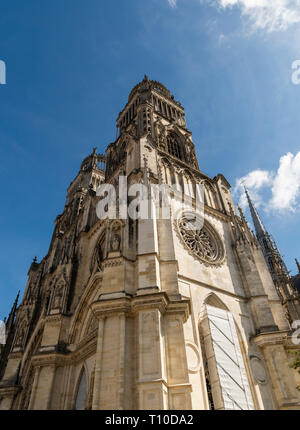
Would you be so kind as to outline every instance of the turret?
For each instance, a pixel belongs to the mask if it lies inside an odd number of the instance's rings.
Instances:
[[[2,349],[0,351],[0,380],[3,375],[7,362],[8,356],[10,352],[15,332],[15,324],[16,312],[19,298],[20,294],[20,291],[19,291],[10,312],[8,317],[5,321],[5,334],[6,342]]]

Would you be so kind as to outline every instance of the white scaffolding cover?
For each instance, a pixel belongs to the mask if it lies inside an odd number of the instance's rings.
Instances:
[[[222,393],[225,410],[253,410],[254,408],[252,397],[246,372],[238,338],[234,321],[231,313],[222,309],[207,305],[207,313],[216,362]]]

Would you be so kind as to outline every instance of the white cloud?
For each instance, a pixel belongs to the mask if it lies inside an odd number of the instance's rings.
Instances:
[[[287,209],[294,211],[298,206],[297,198],[300,197],[300,152],[298,152],[295,157],[292,153],[287,153],[285,156],[281,157],[280,162],[279,168],[273,184],[272,191],[272,198],[270,202],[270,207],[276,209],[282,210]]]
[[[235,187],[232,194],[236,195],[241,193],[240,200],[240,204],[242,208],[246,208],[248,204],[246,198],[244,191],[244,186],[251,191],[251,197],[258,208],[262,202],[262,197],[259,191],[263,188],[272,186],[273,182],[273,177],[274,177],[273,173],[265,170],[258,169],[251,172],[245,176],[236,180]]]
[[[226,38],[224,34],[223,33],[219,35],[218,39],[219,43],[220,43],[224,42]]]
[[[168,0],[169,5],[173,8],[175,8],[177,3],[177,0]]]
[[[300,0],[215,0],[214,3],[224,9],[236,7],[240,8],[242,15],[246,17],[250,20],[251,24],[254,29],[265,29],[270,32],[281,30],[285,30],[292,25],[300,22]]]
[[[261,204],[266,211],[279,212],[294,212],[300,208],[300,151],[295,155],[288,153],[280,158],[279,163],[279,167],[276,173],[265,170],[255,170],[243,177],[236,180],[236,183],[233,191],[233,195],[240,196],[240,204],[243,208],[247,207],[247,203],[243,187],[244,186],[248,189],[252,199],[258,208]],[[271,192],[271,197],[268,198],[265,190]]]

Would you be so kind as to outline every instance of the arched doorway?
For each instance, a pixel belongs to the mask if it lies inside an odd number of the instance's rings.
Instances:
[[[205,302],[200,323],[200,335],[206,379],[206,385],[209,402],[211,409],[240,410],[250,410],[254,409],[253,401],[236,326],[233,317],[231,313],[220,299],[212,293]]]

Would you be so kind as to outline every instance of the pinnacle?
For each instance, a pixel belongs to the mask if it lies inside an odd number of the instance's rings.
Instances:
[[[295,258],[296,264],[300,275],[300,264],[298,260],[296,259],[298,258]]]

